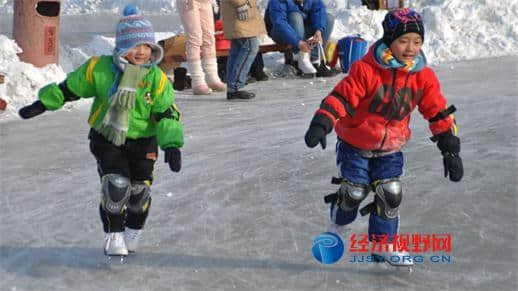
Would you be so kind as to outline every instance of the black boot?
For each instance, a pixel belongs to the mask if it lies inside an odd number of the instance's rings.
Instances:
[[[337,73],[335,70],[331,69],[322,61],[320,64],[313,64],[317,71],[316,76],[319,77],[332,77],[338,74]]]
[[[254,72],[252,75],[253,79],[254,77],[256,81],[267,81],[269,79],[268,75],[261,70],[262,71]]]
[[[247,77],[246,85],[251,84],[257,82],[257,79],[250,75]]]
[[[255,96],[255,94],[251,92],[246,91],[242,90],[244,91],[228,92],[227,93],[227,100],[244,99],[253,99]]]
[[[250,71],[250,75],[257,81],[264,81],[268,80],[268,76],[264,73],[264,64],[263,60],[262,53],[258,53],[252,64]]]
[[[226,78],[226,64],[228,59],[225,55],[225,57],[217,57],[218,71],[218,75],[221,80],[221,81],[225,82]]]
[[[185,89],[186,85],[187,69],[183,68],[184,67],[179,67],[174,70],[174,77],[173,88],[178,91],[182,91]]]

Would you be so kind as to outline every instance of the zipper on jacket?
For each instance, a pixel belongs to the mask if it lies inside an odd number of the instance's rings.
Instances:
[[[380,150],[382,149],[386,140],[387,134],[387,126],[392,120],[392,118],[393,112],[390,117],[386,123],[384,125],[384,133],[381,145],[379,149]],[[392,85],[393,93],[391,98],[394,100],[395,95],[397,91],[396,92],[395,85],[396,73],[396,69],[393,69],[393,78]],[[403,88],[406,88],[409,78],[411,73],[408,73],[406,77],[405,82]]]
[[[381,150],[383,147],[386,140],[387,134],[387,126],[388,124],[391,120],[392,112],[391,115],[387,121],[384,125],[384,128],[382,141],[379,149],[377,150]],[[392,69],[392,83],[391,88],[393,91],[390,102],[391,101],[393,100],[396,93],[395,87],[396,75],[396,69]]]

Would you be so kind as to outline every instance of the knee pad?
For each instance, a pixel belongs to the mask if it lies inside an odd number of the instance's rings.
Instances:
[[[102,177],[101,181],[102,187],[102,191],[101,204],[104,210],[109,213],[114,214],[121,214],[125,208],[127,202],[130,196],[131,187],[130,180],[127,178],[118,174],[107,174]]]
[[[338,203],[341,209],[345,211],[350,211],[358,207],[360,204],[366,197],[370,190],[368,186],[360,184],[355,184],[346,180],[344,180],[341,184],[340,188],[338,192]]]
[[[151,203],[150,188],[145,182],[133,182],[131,186],[131,194],[129,198],[128,204],[127,206],[129,210],[135,213],[143,213],[147,211]]]
[[[402,200],[402,187],[401,183],[399,179],[388,179],[386,180],[382,180],[376,183],[374,188],[376,193],[375,200],[377,214],[382,217],[386,219],[391,219],[397,217],[399,213],[399,206]]]

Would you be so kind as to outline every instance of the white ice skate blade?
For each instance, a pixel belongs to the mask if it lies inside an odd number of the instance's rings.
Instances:
[[[126,257],[126,255],[106,255],[107,259],[109,263],[115,263],[120,262],[118,263],[123,264]]]

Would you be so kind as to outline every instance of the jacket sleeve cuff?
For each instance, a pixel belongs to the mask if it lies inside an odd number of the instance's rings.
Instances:
[[[38,95],[39,99],[47,110],[51,110],[51,111],[60,109],[64,104],[64,97],[63,93],[59,88],[57,84],[52,83],[40,89]]]

